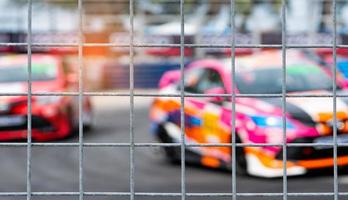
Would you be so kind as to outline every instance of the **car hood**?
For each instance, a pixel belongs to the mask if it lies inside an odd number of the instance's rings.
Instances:
[[[33,93],[38,92],[55,92],[62,91],[62,87],[57,82],[53,81],[47,81],[43,82],[32,82],[32,91]],[[17,83],[0,83],[0,94],[23,93],[27,93],[28,91],[28,86],[27,82],[23,82]],[[3,103],[7,103],[17,101],[20,99],[26,98],[27,97],[19,96],[0,96],[0,102]]]
[[[318,122],[323,122],[327,121],[332,120],[333,116],[333,98],[329,97],[331,93],[324,91],[313,91],[309,93],[316,95],[323,96],[325,97],[286,97],[286,110],[287,115],[294,119],[298,120],[305,124],[314,126]],[[338,119],[348,117],[348,98],[344,97],[336,97],[336,111]],[[277,108],[282,110],[282,98],[262,98],[260,100]],[[338,91],[337,94],[341,94],[345,92],[342,91]],[[302,94],[300,93],[293,93],[296,94]],[[328,97],[324,96],[328,95]]]
[[[53,80],[54,81],[33,81],[31,84],[32,88],[31,88],[33,92],[51,92],[59,90],[63,90],[60,88],[62,88],[61,84],[57,81]],[[28,83],[26,82],[15,82],[11,83],[0,83],[0,93],[16,93],[27,92],[28,87]]]

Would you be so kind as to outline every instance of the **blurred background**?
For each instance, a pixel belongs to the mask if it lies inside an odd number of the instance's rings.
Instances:
[[[83,27],[84,43],[93,43],[97,45],[83,48],[83,74],[85,91],[116,91],[127,92],[129,88],[129,47],[116,47],[123,45],[128,45],[130,40],[129,0],[83,0]],[[164,44],[180,44],[180,11],[179,0],[134,0],[134,29],[136,46],[134,59],[135,69],[135,89],[139,92],[156,93],[160,77],[167,71],[180,68],[180,48],[168,48]],[[70,44],[79,42],[79,15],[77,7],[77,0],[32,0],[32,41],[36,44],[52,44],[48,46],[36,45],[32,47],[33,53],[54,55],[62,59],[66,69],[78,76],[78,57],[77,47]],[[36,192],[73,192],[79,189],[78,147],[33,147],[32,156],[32,189]],[[287,9],[287,42],[291,45],[331,45],[333,40],[332,0],[288,0]],[[231,24],[230,5],[228,0],[185,0],[185,44],[227,45],[231,44]],[[281,0],[236,0],[236,45],[281,44]],[[110,148],[86,147],[84,154],[84,190],[90,192],[129,192],[129,149],[125,147]],[[84,135],[85,142],[129,142],[129,97],[107,96],[92,97],[95,122],[95,127]],[[170,165],[159,156],[156,148],[140,148],[135,149],[135,192],[180,192],[180,166]],[[26,0],[0,0],[0,43],[22,43],[27,41],[28,21],[27,11],[28,5]],[[0,152],[0,192],[26,192],[26,147],[1,147]],[[197,166],[188,165],[186,173],[187,192],[231,192],[231,172],[212,170]],[[288,178],[288,192],[333,192],[333,174],[329,172],[302,177]],[[136,142],[154,142],[149,130],[148,110],[152,97],[135,97],[134,129]],[[237,192],[249,192],[253,193],[270,192],[282,193],[282,179],[262,179],[245,176],[237,176]],[[337,0],[337,44],[348,44],[348,0]],[[207,57],[221,58],[231,56],[230,48],[185,48],[185,64],[195,59]],[[26,45],[1,45],[0,55],[27,53]],[[338,53],[340,60],[339,71],[348,76],[348,53],[339,49]],[[319,48],[310,50],[326,62],[332,62],[332,49]],[[347,192],[348,176],[339,174],[339,192]],[[236,56],[251,54],[262,49],[236,48]],[[36,196],[31,199],[79,199],[72,196],[58,197],[44,197]],[[128,196],[117,197],[93,196],[85,199],[129,199]],[[78,133],[70,137],[54,142],[78,142]],[[266,197],[240,197],[240,199],[283,199],[279,196],[274,198]],[[327,199],[327,197],[290,197],[287,199]],[[216,198],[191,197],[187,199],[231,199],[222,197]],[[164,199],[164,197],[140,197],[136,199]],[[155,44],[162,45],[164,47],[147,47]],[[180,199],[180,197],[169,197],[165,199]],[[14,199],[11,197],[1,197],[0,199]]]
[[[185,5],[185,44],[209,44],[222,45],[230,44],[231,32],[231,21],[229,0],[186,0]],[[96,43],[129,44],[130,25],[129,20],[129,2],[125,0],[84,0],[83,5],[83,30],[85,43]],[[135,16],[134,20],[135,44],[180,44],[180,17],[179,0],[135,0]],[[236,43],[240,45],[247,44],[281,44],[281,27],[280,0],[236,0]],[[287,7],[287,18],[288,44],[308,44],[315,45],[324,44],[328,45],[332,43],[333,25],[330,0],[289,0]],[[77,43],[78,21],[77,1],[61,0],[33,0],[32,30],[34,43]],[[96,47],[84,47],[84,61],[86,76],[86,90],[111,89],[126,89],[129,85],[128,80],[129,48],[123,47],[107,47],[98,44]],[[179,48],[154,47],[150,48],[140,47],[134,49],[136,53],[135,60],[135,88],[155,88],[160,77],[164,71],[179,67]],[[1,0],[0,5],[1,13],[0,42],[8,42],[13,43],[26,41],[27,21],[27,2],[23,0]],[[337,0],[337,16],[338,44],[347,44],[348,4],[346,0]],[[187,60],[209,56],[229,56],[231,50],[222,48],[186,48],[185,55]],[[66,55],[76,55],[77,48],[53,48],[33,47],[34,51],[38,52],[59,53]],[[0,47],[4,53],[14,51],[26,51],[23,47]],[[237,54],[250,53],[251,49],[237,49]]]

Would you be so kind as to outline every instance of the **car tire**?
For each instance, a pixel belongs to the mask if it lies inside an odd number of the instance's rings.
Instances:
[[[79,131],[79,120],[78,111],[76,111],[72,105],[68,107],[68,112],[70,124],[72,132],[72,135],[78,135]],[[93,128],[95,124],[95,119],[93,113],[93,111],[89,111],[88,115],[89,115],[90,119],[86,121],[84,118],[86,116],[82,116],[83,120],[83,130],[87,132],[91,131]]]
[[[74,114],[74,112],[75,114],[74,109],[72,105],[69,105],[67,109],[67,112],[69,120],[70,128],[70,132],[69,137],[75,137],[73,136],[78,135],[78,124],[76,123],[76,119]]]
[[[247,175],[247,161],[246,159],[244,147],[236,147],[236,174],[241,175]],[[236,132],[236,143],[242,143],[241,139],[240,138]],[[232,141],[231,142],[232,144]]]
[[[180,147],[161,147],[161,151],[164,155],[165,159],[172,164],[176,164],[180,163],[181,160],[180,155]],[[157,131],[158,139],[159,139],[161,143],[174,143],[173,139],[171,138],[170,137],[165,129],[161,124],[158,128],[158,133]]]
[[[88,113],[90,120],[89,118],[86,122],[84,119],[83,129],[88,132],[92,130],[94,128],[95,124],[95,119],[93,113],[93,111],[91,111]]]

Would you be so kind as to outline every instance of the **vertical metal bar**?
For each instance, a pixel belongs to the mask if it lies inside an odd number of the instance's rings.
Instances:
[[[28,0],[28,13],[27,42],[27,49],[28,77],[28,90],[27,101],[28,105],[27,110],[27,175],[26,179],[27,189],[27,200],[31,199],[32,192],[31,181],[31,175],[32,145],[32,51],[31,47],[32,43],[32,0]]]
[[[334,200],[338,200],[338,182],[337,151],[337,115],[336,117],[337,112],[337,108],[336,103],[337,103],[336,96],[337,95],[336,90],[337,85],[336,87],[337,76],[336,78],[337,68],[336,66],[337,62],[337,57],[336,53],[337,43],[337,29],[336,4],[336,0],[333,0],[332,7],[333,27],[333,48],[332,46],[333,52],[333,66],[332,70],[333,76],[333,84],[332,82],[333,88],[333,144],[334,142],[333,147],[334,167]]]
[[[286,144],[287,140],[286,131],[287,131],[286,124],[286,45],[287,41],[286,18],[286,8],[287,2],[286,0],[282,0],[281,12],[282,30],[282,118],[283,124],[282,128],[283,134],[283,143],[282,147],[283,155],[283,200],[287,200],[287,148]]]
[[[186,161],[185,152],[185,142],[186,144],[185,137],[185,116],[184,109],[185,105],[184,84],[184,53],[185,49],[184,45],[185,39],[185,32],[184,25],[185,21],[184,14],[184,0],[180,0],[180,21],[181,25],[180,42],[180,71],[181,75],[180,86],[180,98],[181,102],[180,111],[181,133],[181,186],[181,199],[184,200],[186,199],[186,177],[185,170],[186,172],[185,159]]]
[[[130,34],[130,50],[129,54],[130,58],[130,72],[129,76],[130,84],[130,114],[129,118],[130,128],[130,200],[134,200],[134,192],[135,194],[134,187],[134,162],[135,164],[134,155],[134,124],[133,120],[134,114],[134,2],[135,1],[131,0],[129,1],[130,21],[130,27],[131,25]]]
[[[236,6],[235,0],[231,0],[230,2],[231,16],[231,34],[232,32],[231,40],[232,38],[231,45],[231,71],[232,79],[231,83],[232,83],[231,87],[232,91],[232,100],[231,98],[232,106],[231,121],[232,127],[232,131],[231,135],[232,141],[232,153],[231,157],[232,165],[232,199],[235,200],[237,199],[236,175],[237,166],[236,159],[236,138],[235,119],[236,105],[235,107],[236,102],[235,79],[236,81],[235,74],[235,36],[236,32],[235,27],[235,4]]]
[[[79,20],[78,18],[79,23],[78,38],[79,39],[78,46],[78,55],[79,77],[79,94],[78,98],[79,112],[79,199],[82,200],[84,199],[84,189],[83,180],[84,182],[83,173],[83,160],[84,156],[83,155],[84,151],[83,144],[83,92],[84,88],[83,81],[83,45],[84,41],[83,28],[83,0],[78,0],[78,8]]]

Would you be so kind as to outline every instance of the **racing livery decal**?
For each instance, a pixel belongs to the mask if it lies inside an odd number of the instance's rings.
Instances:
[[[282,154],[283,132],[282,99],[271,94],[282,94],[282,64],[280,51],[266,51],[236,59],[236,93],[248,95],[257,97],[236,97],[235,102],[235,126],[237,143],[246,144],[266,144],[259,146],[237,146],[237,170],[244,171],[251,175],[265,177],[278,177],[283,175],[283,161]],[[287,176],[305,174],[308,170],[332,167],[333,163],[333,147],[328,145],[333,143],[333,127],[337,127],[337,140],[341,143],[348,142],[348,110],[347,99],[336,97],[336,126],[333,121],[333,99],[324,95],[331,95],[332,85],[332,78],[327,72],[313,62],[297,56],[296,50],[290,50],[286,74],[287,81],[286,90],[288,94],[307,94],[317,95],[322,97],[286,97],[286,143],[327,143],[328,146],[313,147],[303,146],[292,146],[287,148]],[[199,162],[203,165],[216,168],[231,168],[231,156],[232,148],[228,145],[216,146],[212,144],[230,144],[232,140],[232,104],[231,97],[185,97],[184,113],[186,144],[208,144],[200,147],[192,146],[186,147],[188,158]],[[191,63],[186,69],[184,79],[184,93],[203,94],[231,94],[231,80],[230,61],[218,60],[200,60]],[[175,97],[159,97],[154,100],[150,110],[150,116],[153,126],[153,132],[157,138],[163,142],[181,142],[180,99]],[[180,92],[180,84],[176,81],[160,86],[160,93],[175,94]],[[338,161],[339,166],[348,165],[348,148],[339,146]],[[166,156],[175,160],[180,159],[180,150],[172,147],[165,147]],[[165,79],[180,80],[177,73],[170,72],[177,77],[163,76]],[[270,96],[258,98],[256,94],[270,94]],[[338,93],[345,93],[345,91],[338,86]]]

